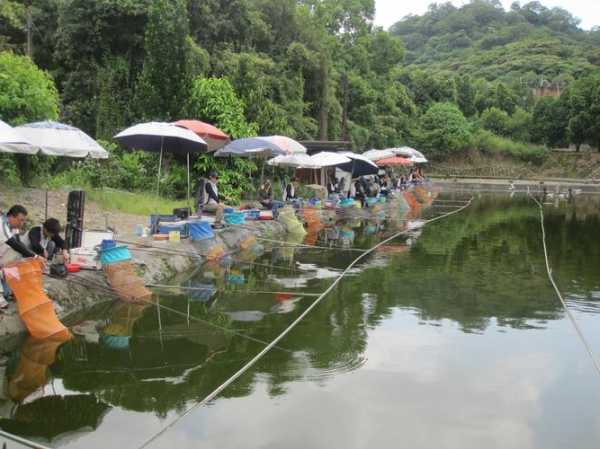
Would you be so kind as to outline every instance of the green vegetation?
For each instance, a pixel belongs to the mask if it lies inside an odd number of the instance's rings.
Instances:
[[[534,1],[504,10],[497,0],[473,0],[461,7],[434,3],[424,15],[403,18],[388,32],[373,26],[375,0],[234,0],[225,2],[216,0],[3,0],[0,13],[0,118],[12,124],[55,118],[81,128],[95,138],[108,142],[122,128],[140,121],[188,118],[209,121],[235,137],[280,134],[299,139],[351,140],[356,150],[409,145],[424,149],[437,162],[474,149],[538,164],[547,157],[547,148],[570,145],[600,147],[600,31],[582,31],[574,17],[560,8],[549,9]],[[6,179],[20,179],[24,182],[72,183],[139,191],[153,191],[157,162],[155,155],[124,152],[110,144],[112,160],[104,162],[76,162],[53,159],[18,161],[13,156],[0,155],[0,171]],[[220,160],[204,156],[192,159],[194,181],[213,168],[221,172],[223,192],[234,199],[254,189],[249,174],[258,170],[254,161]],[[187,190],[184,160],[168,156],[160,190],[167,196],[182,198]],[[31,5],[34,27],[31,60],[19,55],[27,53],[27,5]]]
[[[88,199],[97,203],[101,206],[103,210],[115,210],[132,214],[147,216],[151,214],[171,214],[174,208],[186,207],[186,201],[175,201],[149,194],[126,192],[121,190],[105,189],[86,189],[86,194]]]

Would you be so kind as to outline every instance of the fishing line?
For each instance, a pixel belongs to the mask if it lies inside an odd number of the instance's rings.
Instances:
[[[543,206],[532,194],[529,195],[538,206],[540,214],[540,221],[542,233],[542,239],[546,268],[548,277],[566,313],[574,327],[590,358],[598,374],[600,374],[600,364],[590,345],[584,335],[576,319],[569,309],[567,304],[558,288],[553,276],[552,269],[550,265],[546,242],[546,234],[545,230]]]
[[[322,301],[352,269],[356,264],[379,247],[384,245],[392,241],[398,237],[406,233],[406,231],[401,231],[375,245],[361,254],[348,265],[345,269],[315,301],[284,330],[263,349],[228,379],[202,400],[195,403],[159,431],[152,436],[137,448],[142,449],[149,445],[197,407],[205,404],[212,400],[220,393],[246,372],[254,365],[279,342],[299,323]],[[458,213],[466,209],[472,204],[470,200],[467,204],[458,209],[428,220],[424,220],[424,225],[429,224],[436,221]]]

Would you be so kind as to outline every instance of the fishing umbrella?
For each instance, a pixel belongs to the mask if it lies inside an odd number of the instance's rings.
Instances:
[[[50,156],[56,156],[80,158],[89,157],[96,159],[108,159],[109,153],[93,139],[88,135],[79,129],[75,127],[61,123],[50,121],[43,121],[22,125],[15,128],[18,133],[35,147],[39,147],[42,154]]]
[[[208,144],[199,136],[188,129],[162,122],[149,122],[135,125],[122,131],[113,137],[119,143],[131,149],[138,149],[150,152],[156,152],[160,154],[158,171],[157,190],[157,197],[159,193],[160,178],[163,155],[164,151],[180,155],[186,155],[187,159],[188,203],[190,199],[190,153],[202,153],[208,151]]]
[[[238,139],[230,143],[216,153],[215,156],[259,157],[272,157],[282,155],[307,154],[307,149],[303,145],[293,139],[283,136],[266,136],[262,137],[250,137]]]
[[[271,166],[283,167],[302,168],[312,168],[313,162],[310,156],[306,154],[295,154],[291,155],[280,155],[273,158],[267,161],[267,164]]]
[[[374,162],[384,159],[396,156],[396,153],[391,149],[380,150],[372,149],[361,154],[368,159]]]
[[[379,160],[376,163],[377,166],[382,167],[405,166],[412,166],[413,162],[409,159],[403,157],[395,156],[396,157],[387,158]]]
[[[344,171],[351,173],[352,178],[361,177],[359,176],[376,175],[379,171],[379,167],[373,162],[368,159],[362,155],[350,152],[339,152],[338,154],[348,157],[352,161],[338,166],[338,168]]]
[[[407,147],[401,147],[399,148],[393,148],[388,150],[392,151],[396,155],[408,158],[415,163],[427,163],[428,161],[422,153],[417,150],[413,148]]]
[[[231,141],[228,135],[213,125],[197,120],[180,120],[172,124],[180,127],[185,128],[195,133],[203,139],[207,143],[209,152],[221,149]]]
[[[1,120],[0,121],[0,153],[12,153],[33,155],[38,153],[40,149],[31,144],[28,140],[12,127]]]
[[[338,153],[330,152],[321,152],[310,156],[311,161],[313,165],[312,169],[313,168],[318,169],[326,167],[338,166],[346,164],[352,161],[349,157]]]

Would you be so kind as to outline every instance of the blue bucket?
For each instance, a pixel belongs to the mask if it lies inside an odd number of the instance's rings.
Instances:
[[[372,206],[376,204],[379,201],[378,198],[372,197],[368,197],[367,196],[366,201],[367,206]]]
[[[197,221],[189,223],[188,227],[190,236],[192,241],[197,241],[214,238],[214,233],[210,223],[206,221]]]
[[[109,265],[115,263],[126,261],[131,259],[131,254],[127,246],[114,246],[114,247],[101,250],[100,260],[103,265]]]
[[[347,199],[342,199],[340,202],[340,207],[345,208],[351,207],[355,204],[355,200],[351,198],[345,198]]]
[[[113,240],[102,240],[101,245],[101,249],[102,251],[116,247],[116,242]]]
[[[260,211],[257,209],[252,209],[248,210],[245,210],[244,212],[246,216],[246,219],[251,220],[259,220],[260,216]]]
[[[224,219],[226,224],[233,225],[241,225],[245,224],[245,219],[246,215],[242,212],[231,212],[233,213],[228,213],[224,214]]]

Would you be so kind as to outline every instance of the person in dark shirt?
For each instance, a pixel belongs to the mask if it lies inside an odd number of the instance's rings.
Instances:
[[[287,185],[286,184],[284,195],[284,201],[290,201],[296,199],[297,199],[295,188],[295,184],[297,181],[295,177],[293,177]]]
[[[31,228],[23,240],[26,242],[29,249],[36,254],[48,260],[52,260],[54,255],[62,252],[67,263],[69,258],[66,249],[65,242],[60,235],[60,222],[54,218],[50,218],[41,225]]]
[[[224,205],[221,201],[221,197],[218,191],[218,176],[217,172],[213,171],[209,173],[208,180],[204,180],[200,184],[197,196],[198,209],[204,211],[215,213],[215,227],[221,227],[224,214]]]

